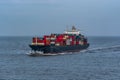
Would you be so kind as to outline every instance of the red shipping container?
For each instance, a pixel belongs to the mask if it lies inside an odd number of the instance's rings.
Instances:
[[[38,38],[37,43],[44,43],[44,41],[39,39]]]
[[[74,36],[70,36],[70,37],[72,40],[73,42],[75,39],[75,37]]]
[[[63,35],[59,35],[57,38],[58,41],[63,41],[64,36]]]
[[[46,45],[50,45],[50,40],[44,40],[44,44]]]
[[[44,42],[44,41],[37,37],[36,37],[34,38],[33,39],[33,43],[40,43]]]
[[[73,42],[72,40],[71,45],[74,45],[74,41]]]
[[[44,40],[46,40],[50,39],[50,36],[48,35],[44,35]]]
[[[76,45],[79,45],[79,41],[76,41]]]
[[[38,38],[36,37],[34,37],[32,42],[35,43],[37,43]]]
[[[72,45],[76,45],[76,41],[72,41],[71,44]]]

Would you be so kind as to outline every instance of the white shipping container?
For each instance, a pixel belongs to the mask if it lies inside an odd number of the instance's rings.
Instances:
[[[55,44],[55,42],[50,42],[50,44]]]
[[[67,39],[66,41],[66,45],[70,45],[70,39]]]
[[[60,44],[58,43],[54,44],[57,46],[60,46]]]

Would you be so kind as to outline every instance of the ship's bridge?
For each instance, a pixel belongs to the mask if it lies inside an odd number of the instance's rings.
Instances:
[[[68,34],[72,34],[75,35],[73,34],[78,35],[80,34],[80,31],[75,28],[75,26],[72,26],[72,30],[67,30],[63,33]]]

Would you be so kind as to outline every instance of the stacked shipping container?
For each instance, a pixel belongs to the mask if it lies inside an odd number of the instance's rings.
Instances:
[[[46,46],[51,45],[59,46],[72,45],[80,45],[87,44],[87,39],[83,38],[85,37],[81,35],[76,35],[62,34],[53,34],[49,35],[44,35],[44,37],[42,38],[34,37],[32,43],[34,45],[42,45]]]

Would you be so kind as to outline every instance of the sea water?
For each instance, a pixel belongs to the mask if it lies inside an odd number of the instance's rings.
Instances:
[[[0,80],[119,80],[120,78],[120,37],[88,37],[88,40],[90,44],[90,47],[86,50],[80,51],[82,52],[77,52],[73,53],[54,56],[47,56],[31,57],[26,54],[26,53],[30,51],[29,45],[31,42],[32,37],[0,37]]]

